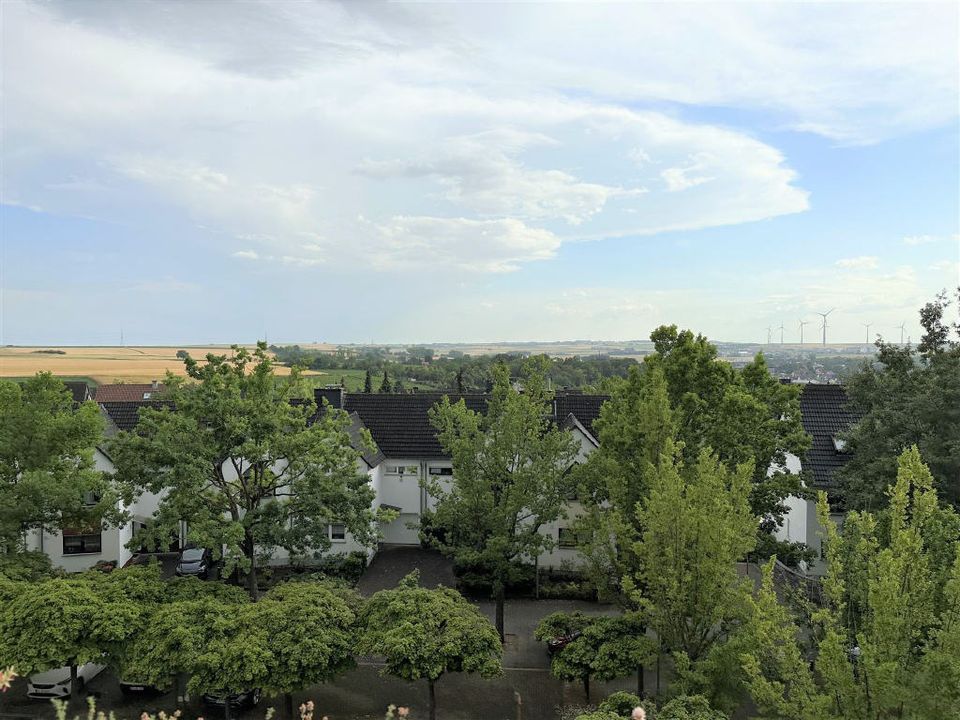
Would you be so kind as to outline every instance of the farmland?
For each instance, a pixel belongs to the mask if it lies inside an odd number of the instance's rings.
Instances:
[[[187,346],[153,347],[48,347],[0,347],[0,377],[19,378],[30,376],[39,371],[49,371],[64,379],[87,379],[96,384],[106,384],[116,382],[148,382],[154,379],[162,379],[167,371],[180,375],[185,375],[182,359],[176,357],[178,350],[184,350],[197,359],[209,353],[230,355],[231,351],[228,346],[209,346],[191,347]],[[283,367],[277,367],[278,374],[288,374],[290,369]],[[310,371],[310,375],[320,379],[325,373]],[[328,381],[337,383],[342,373],[338,373]]]

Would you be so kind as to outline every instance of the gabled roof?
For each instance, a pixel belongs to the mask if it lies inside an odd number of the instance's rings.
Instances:
[[[835,473],[847,463],[851,457],[850,452],[843,452],[835,441],[840,435],[848,430],[860,418],[847,409],[848,396],[840,384],[816,384],[810,383],[803,386],[800,398],[800,404],[803,428],[812,436],[812,443],[810,448],[802,459],[802,469],[810,474],[814,485],[823,488],[834,488],[838,485]]]
[[[91,390],[87,383],[82,381],[65,381],[64,384],[71,393],[74,403],[82,403],[92,398]]]
[[[138,423],[140,408],[151,407],[157,408],[172,405],[168,403],[141,400],[136,401],[99,402],[100,406],[113,426],[118,430],[127,431],[134,429]]]
[[[139,420],[139,413],[142,408],[150,407],[154,408],[173,407],[172,403],[160,401],[142,401],[99,402],[102,412],[106,417],[108,426],[106,433],[109,436],[115,435],[117,431],[129,431],[135,428]],[[358,413],[354,412],[349,415],[350,422],[347,431],[351,439],[351,444],[360,454],[365,463],[372,468],[382,462],[385,458],[378,448],[369,448],[362,440],[363,423]]]
[[[372,393],[345,393],[341,395],[343,408],[349,412],[356,412],[370,431],[378,446],[388,458],[448,458],[436,437],[436,431],[429,419],[429,410],[446,395],[453,404],[463,399],[468,408],[476,412],[485,413],[491,395],[484,393],[437,393],[388,394]],[[553,402],[553,420],[560,425],[572,414],[592,438],[596,437],[592,425],[608,395],[557,394]],[[324,394],[328,401],[335,402],[328,394]]]
[[[155,398],[165,390],[165,385],[161,383],[118,383],[116,384],[107,384],[98,386],[94,394],[94,398],[98,403],[107,402],[128,402],[141,401]]]

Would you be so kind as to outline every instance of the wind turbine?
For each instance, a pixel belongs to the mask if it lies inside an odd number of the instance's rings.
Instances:
[[[799,320],[800,334],[800,343],[801,347],[804,343],[803,336],[803,329],[806,324],[810,324],[811,321],[807,321]]]
[[[900,329],[901,333],[901,343],[899,344],[903,345],[904,343],[904,335],[905,323],[902,322],[901,325],[897,326]]]
[[[773,327],[769,326],[767,328],[767,345],[771,344],[771,335]]]
[[[872,324],[873,323],[865,323],[867,324],[863,324],[866,329],[866,344],[870,344],[870,337],[869,330]]]
[[[784,343],[784,332],[785,328],[782,322],[779,328],[781,337],[780,338],[780,344],[783,345]]]
[[[826,346],[826,336],[827,320],[827,316],[833,312],[837,308],[833,308],[825,313],[818,312],[814,314],[822,315],[822,333],[823,331],[822,340],[822,344]]]

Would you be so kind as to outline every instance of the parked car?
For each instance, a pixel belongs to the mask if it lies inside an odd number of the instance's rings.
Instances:
[[[566,647],[571,642],[575,640],[581,636],[581,631],[574,631],[568,634],[558,636],[553,638],[547,642],[547,651],[549,655],[552,655]]]
[[[62,698],[71,696],[71,687],[70,666],[65,666],[29,676],[27,693],[28,697],[39,699]],[[80,691],[95,677],[103,670],[105,666],[93,663],[88,663],[77,667],[77,679]]]
[[[120,688],[123,693],[129,695],[137,695],[158,694],[162,691],[149,684],[128,678],[121,678],[119,682]]]
[[[256,706],[260,701],[262,693],[261,689],[257,688],[237,693],[211,693],[202,695],[202,699],[205,704],[215,707],[223,708],[228,702],[231,709],[248,708]]]
[[[194,576],[204,579],[208,579],[209,571],[213,564],[212,552],[208,549],[200,548],[185,548],[181,553],[174,572],[178,576]]]

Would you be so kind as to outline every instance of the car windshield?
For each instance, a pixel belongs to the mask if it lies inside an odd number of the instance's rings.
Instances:
[[[204,553],[203,549],[196,548],[192,548],[183,551],[181,558],[181,562],[197,562],[201,560]]]

